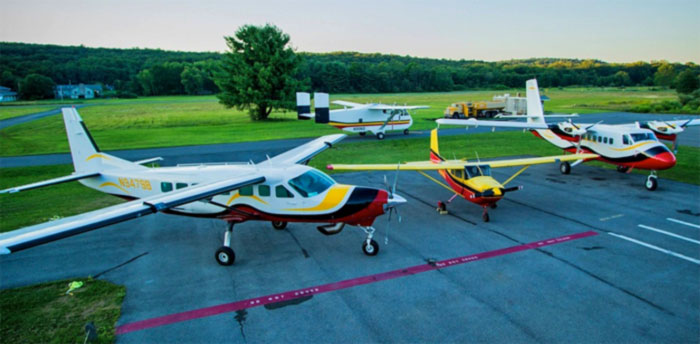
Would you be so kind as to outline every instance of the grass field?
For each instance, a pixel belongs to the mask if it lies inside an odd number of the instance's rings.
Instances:
[[[176,96],[130,99],[98,100],[85,101],[92,106],[78,110],[101,148],[108,150],[207,144],[291,138],[310,137],[340,132],[327,125],[318,125],[310,121],[298,121],[294,112],[274,112],[269,120],[264,122],[252,122],[246,113],[240,110],[223,108],[214,96]],[[676,97],[672,91],[651,91],[636,89],[577,89],[544,89],[552,100],[546,104],[546,110],[554,112],[574,112],[585,113],[618,110],[634,105]],[[61,116],[51,117],[4,129],[0,133],[0,155],[9,156],[69,152]],[[504,91],[474,91],[466,92],[331,95],[332,100],[341,99],[359,102],[380,102],[392,104],[428,105],[432,108],[415,111],[413,130],[431,129],[435,126],[434,119],[442,116],[445,107],[454,101],[473,100],[488,100],[494,95],[508,92],[512,94],[522,90]]]
[[[2,317],[0,324],[0,337],[2,343],[83,343],[86,337],[85,324],[93,322],[97,330],[98,338],[97,343],[112,343],[116,340],[114,329],[121,311],[121,304],[126,292],[125,288],[105,281],[82,278],[75,280],[65,280],[0,291],[0,313]],[[84,285],[67,296],[68,284],[73,281],[82,281]]]
[[[59,106],[55,105],[36,105],[34,106],[0,106],[0,120],[2,120],[16,117],[45,111],[53,109]]]

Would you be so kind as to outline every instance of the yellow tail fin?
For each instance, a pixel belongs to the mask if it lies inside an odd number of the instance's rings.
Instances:
[[[439,154],[438,136],[437,129],[433,129],[431,132],[430,145],[430,152],[431,160],[437,160],[435,161],[444,160]]]

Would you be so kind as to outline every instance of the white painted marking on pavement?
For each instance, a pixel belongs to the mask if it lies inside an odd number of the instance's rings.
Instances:
[[[624,216],[624,214],[616,214],[611,216],[605,217],[598,219],[601,221],[607,221],[612,219],[619,218]]]
[[[608,234],[646,247],[680,258],[698,265],[700,265],[700,260],[695,259],[663,248],[656,246],[634,239],[621,235],[610,232]]]
[[[698,225],[690,223],[672,218],[667,218],[667,220],[673,222],[696,228],[700,229],[700,225]]]
[[[663,234],[667,235],[683,240],[700,245],[700,241],[695,240],[693,239],[678,235],[674,233],[669,232],[652,227],[644,225],[639,224],[638,227],[639,227],[653,231]]]

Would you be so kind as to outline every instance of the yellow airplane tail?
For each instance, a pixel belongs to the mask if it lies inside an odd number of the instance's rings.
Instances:
[[[436,162],[442,161],[444,160],[439,154],[438,136],[437,129],[433,129],[431,132],[430,143],[430,157],[431,161]]]

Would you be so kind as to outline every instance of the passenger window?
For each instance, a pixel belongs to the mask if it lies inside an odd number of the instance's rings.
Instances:
[[[161,182],[161,191],[164,192],[169,192],[173,190],[173,186],[172,183],[168,182]]]
[[[613,138],[610,138],[609,141],[610,144],[613,145]]]
[[[285,188],[284,186],[280,185],[276,187],[276,197],[281,198],[292,198],[294,197],[292,193]]]
[[[606,137],[603,138],[603,143],[607,144],[608,142],[608,138]]]
[[[261,196],[266,197],[270,196],[270,186],[266,185],[258,185],[258,195]]]
[[[239,189],[239,195],[242,196],[252,196],[253,194],[253,187],[249,185],[250,186],[245,186]]]
[[[602,137],[598,136],[597,138],[597,142],[601,143],[602,141]]]
[[[176,183],[176,189],[180,189],[185,188],[189,185],[186,183]]]
[[[463,179],[464,177],[464,171],[462,170],[452,170],[450,171],[455,177]]]

